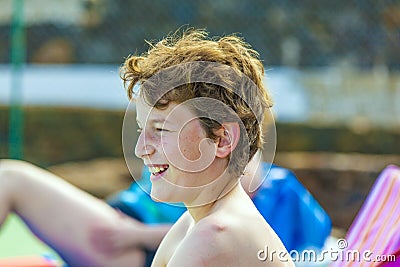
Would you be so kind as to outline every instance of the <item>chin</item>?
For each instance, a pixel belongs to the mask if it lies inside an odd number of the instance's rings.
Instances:
[[[150,196],[153,201],[158,202],[165,202],[152,194],[154,193],[151,193]]]
[[[151,197],[153,201],[160,202],[166,202],[166,200],[164,196],[160,195],[157,191],[152,188],[150,194]]]
[[[170,203],[175,202],[173,197],[174,195],[171,191],[167,190],[166,189],[165,187],[161,187],[155,186],[153,185],[151,190],[150,195],[153,200],[157,202],[163,202]]]
[[[168,188],[172,190],[167,189],[168,186],[162,186],[158,187],[158,186],[154,187],[154,185],[151,190],[150,195],[153,200],[157,202],[172,203],[183,203],[188,200],[188,197],[186,192],[182,192],[179,188],[178,191],[174,185],[172,188]]]

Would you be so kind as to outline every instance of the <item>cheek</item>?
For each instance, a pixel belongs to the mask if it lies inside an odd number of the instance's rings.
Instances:
[[[187,159],[193,161],[198,159],[201,157],[201,153],[199,147],[201,140],[205,138],[203,137],[199,131],[200,130],[196,128],[194,129],[183,129],[180,136],[179,137],[179,145],[182,155]]]
[[[204,139],[207,139],[203,130],[199,123],[193,122],[194,123],[189,123],[180,131],[173,134],[165,135],[162,141],[163,148],[163,152],[166,157],[169,164],[174,166],[179,169],[191,172],[198,172],[203,170],[209,166],[215,157],[215,145]]]
[[[193,161],[199,158],[201,154],[199,150],[198,145],[201,139],[195,132],[191,135],[180,135],[164,137],[160,143],[161,148],[162,146],[163,153],[165,153],[170,160],[184,161],[185,159]],[[184,162],[180,162],[181,165]]]
[[[179,154],[179,149],[178,142],[179,138],[177,135],[167,134],[169,135],[165,135],[161,138],[160,139],[156,148],[159,152],[167,156],[167,160],[171,162],[172,161],[177,159]]]

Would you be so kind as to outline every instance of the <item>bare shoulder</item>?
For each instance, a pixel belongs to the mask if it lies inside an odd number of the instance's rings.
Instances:
[[[292,265],[284,265],[288,262],[275,262],[263,261],[258,258],[258,252],[263,249],[268,243],[272,241],[274,248],[276,245],[273,239],[277,238],[272,231],[265,234],[262,228],[266,226],[264,221],[256,216],[252,218],[254,220],[249,224],[244,220],[236,218],[235,214],[221,213],[216,213],[204,218],[193,227],[180,244],[175,251],[170,260],[168,266],[294,266]]]
[[[192,223],[192,220],[188,212],[185,212],[171,228],[163,239],[159,247],[153,260],[152,266],[155,267],[163,266],[167,266],[167,265],[175,251],[178,246],[184,238],[189,228]]]

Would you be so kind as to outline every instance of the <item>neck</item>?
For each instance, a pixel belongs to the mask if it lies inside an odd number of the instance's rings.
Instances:
[[[234,195],[238,193],[241,189],[243,191],[242,187],[238,181],[235,182],[237,183],[232,183],[226,184],[224,189],[220,192],[220,195],[215,198],[216,199],[211,202],[203,202],[208,204],[198,205],[186,205],[189,212],[191,216],[194,220],[196,223],[205,217],[211,214],[217,210],[229,199]]]

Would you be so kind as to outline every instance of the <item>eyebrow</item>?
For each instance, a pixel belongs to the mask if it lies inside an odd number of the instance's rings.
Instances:
[[[152,123],[150,124],[159,123],[163,123],[163,124],[168,122],[167,120],[159,118],[155,118],[155,119],[148,120],[147,123]],[[136,121],[139,126],[140,124],[140,123],[137,117],[136,120]]]

